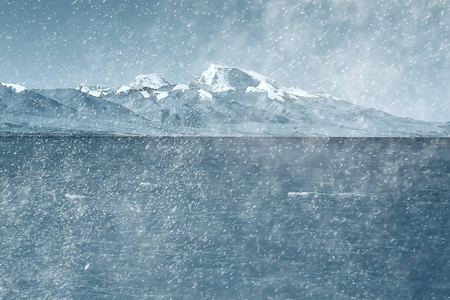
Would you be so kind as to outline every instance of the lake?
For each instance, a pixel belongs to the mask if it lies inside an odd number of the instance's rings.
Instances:
[[[85,137],[0,137],[0,299],[56,298],[83,299],[340,299],[443,299],[450,296],[450,139],[340,138],[139,138]]]

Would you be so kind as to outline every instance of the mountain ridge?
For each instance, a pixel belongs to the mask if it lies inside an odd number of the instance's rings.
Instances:
[[[365,108],[323,93],[310,93],[297,88],[286,88],[269,78],[254,72],[232,67],[213,64],[190,84],[179,83],[171,84],[160,75],[155,73],[138,75],[130,84],[114,89],[101,86],[91,86],[83,84],[76,88],[56,89],[32,89],[12,84],[0,84],[0,134],[14,134],[61,135],[86,133],[92,135],[169,136],[352,136],[429,137],[450,136],[450,123],[438,123],[421,121],[396,116],[371,108]]]

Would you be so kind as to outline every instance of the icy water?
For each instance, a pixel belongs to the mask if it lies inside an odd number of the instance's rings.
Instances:
[[[0,144],[0,299],[36,298],[69,299],[213,299],[443,299],[450,296],[450,139],[228,138],[32,138],[2,137]]]

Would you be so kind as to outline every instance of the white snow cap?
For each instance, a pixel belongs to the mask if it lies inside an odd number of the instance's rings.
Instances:
[[[232,90],[244,90],[249,93],[266,93],[269,98],[273,100],[284,101],[284,96],[287,94],[297,97],[318,97],[315,95],[297,88],[286,89],[273,80],[255,72],[226,66],[214,63],[213,62],[207,70],[202,73],[197,82],[206,89],[211,92],[222,92]]]
[[[208,69],[203,72],[200,77],[197,81],[201,84],[207,85],[211,87],[211,91],[216,92],[221,92],[231,90],[235,90],[235,88],[230,85],[228,81],[228,73],[232,68],[213,63]]]
[[[25,87],[20,85],[14,84],[4,83],[0,83],[0,84],[4,86],[12,89],[17,93],[19,93],[25,90],[27,90],[29,89]]]
[[[152,73],[154,74],[143,74],[136,76],[134,80],[128,86],[132,89],[139,89],[149,87],[147,88],[157,89],[162,88],[160,87],[165,86],[171,84],[161,76],[162,75]]]
[[[271,90],[276,90],[280,87],[275,81],[255,72],[245,70],[221,65],[220,64],[212,63],[208,69],[201,74],[197,81],[200,85],[204,85],[208,86],[211,92],[221,92],[230,90],[245,89],[249,87],[256,87],[260,86],[267,87]]]
[[[120,87],[120,88],[116,90],[116,94],[127,92],[131,90],[139,90],[143,88],[159,89],[160,88],[167,85],[171,84],[160,75],[158,74],[153,73],[151,74],[143,74],[136,76],[132,82],[128,85],[124,85]]]

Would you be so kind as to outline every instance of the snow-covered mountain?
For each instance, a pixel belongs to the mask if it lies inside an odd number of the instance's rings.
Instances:
[[[120,88],[116,90],[116,94],[125,93],[127,93],[134,90],[141,90],[147,88],[154,89],[158,89],[169,84],[161,75],[152,73],[153,74],[143,74],[136,76],[134,80],[128,85],[124,85],[120,87]]]
[[[171,84],[159,74],[139,75],[130,83],[115,89],[98,86],[81,85],[73,89],[30,89],[14,84],[0,84],[0,134],[41,134],[45,135],[74,134],[130,135],[158,136],[358,136],[450,136],[450,123],[433,123],[398,117],[373,109],[364,108],[319,92],[315,94],[294,88],[285,88],[272,79],[250,71],[213,64],[194,81],[189,84]]]

